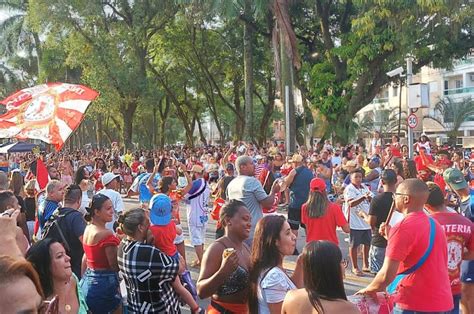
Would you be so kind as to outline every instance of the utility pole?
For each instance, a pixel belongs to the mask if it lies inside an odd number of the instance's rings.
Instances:
[[[409,92],[410,86],[412,83],[412,67],[413,57],[409,54],[406,59],[406,65],[407,69],[406,74],[406,101],[408,113],[408,115],[409,115],[415,112],[410,108],[409,97]],[[408,133],[408,142],[408,146],[409,158],[412,159],[413,157],[413,129],[408,126],[407,125]]]

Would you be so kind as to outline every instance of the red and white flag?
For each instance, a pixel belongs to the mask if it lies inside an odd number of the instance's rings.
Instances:
[[[85,86],[65,83],[48,83],[24,89],[17,92],[0,102],[0,104],[5,105],[7,111],[4,115],[0,116],[0,138],[35,139],[39,139],[47,143],[54,145],[57,150],[61,149],[67,139],[80,124],[89,105],[99,94],[99,93]]]

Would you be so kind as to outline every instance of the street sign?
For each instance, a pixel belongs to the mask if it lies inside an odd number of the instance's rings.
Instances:
[[[416,127],[418,124],[418,120],[417,116],[413,113],[409,115],[407,119],[408,125],[411,129],[417,128]]]

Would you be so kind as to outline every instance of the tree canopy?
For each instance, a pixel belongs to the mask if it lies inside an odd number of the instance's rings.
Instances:
[[[403,64],[408,53],[415,58],[414,72],[426,65],[449,68],[454,59],[462,58],[474,45],[472,30],[474,6],[470,0],[439,1],[435,0],[401,1],[260,0],[254,1],[194,0],[128,1],[109,0],[98,2],[79,0],[9,0],[0,2],[0,8],[9,12],[9,18],[0,22],[0,65],[1,96],[20,88],[48,81],[61,81],[86,84],[102,93],[88,112],[85,123],[73,140],[101,144],[118,141],[129,147],[134,143],[150,148],[185,140],[190,146],[207,140],[204,130],[208,121],[215,122],[220,144],[232,139],[248,138],[260,144],[271,138],[272,121],[283,117],[275,107],[275,99],[284,97],[281,86],[289,84],[298,89],[308,101],[306,110],[317,109],[325,122],[324,137],[334,136],[344,143],[352,136],[355,113],[372,101],[381,88],[397,78],[390,78],[384,73]],[[306,120],[297,117],[296,127]]]

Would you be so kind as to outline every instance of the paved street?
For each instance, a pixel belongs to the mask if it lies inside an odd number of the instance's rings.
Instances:
[[[350,264],[346,271],[345,286],[347,295],[351,295],[360,289],[367,286],[372,277],[370,275],[366,275],[363,277],[355,277],[350,271]],[[184,233],[186,240],[185,239],[186,247],[186,258],[188,263],[196,257],[194,250],[190,243],[188,229],[186,219],[186,214],[184,206],[181,206],[180,215]],[[348,253],[348,235],[346,235],[341,231],[339,231],[339,241],[343,256],[349,260]],[[211,218],[209,222],[206,234],[206,245],[210,245],[214,241],[216,224]],[[284,267],[291,271],[295,268],[296,256],[291,256],[284,259]],[[298,250],[300,253],[305,243],[305,237],[304,230],[300,229],[300,233],[297,242]],[[136,198],[124,199],[125,207],[128,209],[138,206],[138,202]],[[196,268],[190,268],[193,279],[196,281],[200,271]],[[206,300],[200,300],[199,303],[202,307],[206,308],[209,302],[207,298]],[[183,313],[189,313],[188,307],[183,307]],[[286,215],[286,212],[282,211],[281,214]],[[361,261],[359,261],[359,265],[361,265]]]

